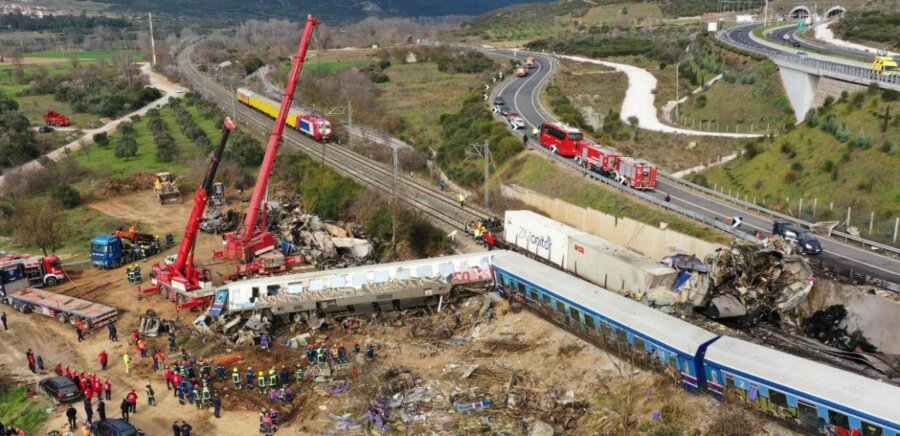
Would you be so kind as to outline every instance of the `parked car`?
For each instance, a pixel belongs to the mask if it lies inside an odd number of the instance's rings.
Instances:
[[[781,236],[787,241],[797,244],[799,252],[807,254],[821,254],[823,251],[820,241],[811,233],[795,225],[776,221],[773,225],[773,234]]]
[[[40,381],[39,385],[42,391],[53,399],[57,403],[69,403],[77,401],[83,398],[83,394],[79,386],[74,383],[74,381],[64,376],[55,376]]]
[[[801,43],[799,41],[795,40],[793,40],[792,43],[793,46],[796,47],[801,47]]]
[[[508,121],[510,125],[513,129],[517,129],[524,128],[526,125],[524,119],[520,117],[516,116],[517,117],[509,117]]]
[[[496,106],[501,106],[505,105],[505,101],[503,97],[498,95],[494,98],[493,103]]]
[[[509,107],[504,105],[505,106],[501,106],[500,111],[501,116],[506,117],[507,117],[510,115],[511,111]]]
[[[109,420],[93,422],[90,427],[91,435],[94,436],[136,436],[140,434],[138,429],[129,423],[121,419],[111,419]]]

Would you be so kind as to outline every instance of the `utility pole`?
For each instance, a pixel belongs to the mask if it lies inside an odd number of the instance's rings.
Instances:
[[[767,26],[768,24],[768,0],[765,0],[764,11],[764,26]]]
[[[149,21],[149,26],[151,42],[152,62],[151,67],[155,68],[157,61],[155,47],[155,42],[153,30],[152,13],[148,13]]]
[[[676,89],[675,112],[675,122],[677,122],[678,118],[680,102],[679,93],[679,74],[680,66],[682,61],[679,57],[679,61],[676,65]]]
[[[352,111],[352,101],[348,100],[348,106],[347,104],[348,110],[348,125],[351,130],[353,126]]]

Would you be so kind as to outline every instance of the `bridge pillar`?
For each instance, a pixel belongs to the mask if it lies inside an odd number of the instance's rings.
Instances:
[[[796,70],[784,66],[780,66],[779,71],[785,90],[795,115],[797,122],[802,121],[808,111],[812,108],[814,103],[819,80],[819,76]]]

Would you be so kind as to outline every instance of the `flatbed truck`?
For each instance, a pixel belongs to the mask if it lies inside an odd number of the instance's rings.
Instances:
[[[54,318],[63,323],[70,323],[74,325],[79,319],[84,321],[86,330],[90,330],[104,326],[118,320],[118,308],[62,294],[34,288],[26,288],[2,294],[2,301],[10,305],[16,310],[23,313],[38,313]]]

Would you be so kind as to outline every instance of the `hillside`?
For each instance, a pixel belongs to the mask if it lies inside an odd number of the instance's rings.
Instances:
[[[313,14],[331,24],[336,23],[357,21],[370,16],[387,17],[443,16],[450,15],[476,15],[495,9],[518,3],[535,2],[542,0],[456,0],[452,2],[429,0],[309,0],[301,2],[285,0],[160,0],[149,2],[142,0],[98,0],[110,4],[110,11],[127,12],[153,12],[185,17],[200,17],[219,20],[240,21],[251,18],[260,19],[302,19],[308,14]]]
[[[900,49],[900,4],[895,0],[876,0],[868,3],[862,9],[849,11],[837,24],[832,27],[840,37],[874,47],[896,50]]]
[[[696,16],[715,11],[717,7],[717,0],[562,0],[549,3],[518,4],[487,12],[465,23],[458,33],[464,37],[477,37],[484,40],[525,40],[569,33],[606,33],[610,30],[609,26],[624,28],[662,22],[680,17]]]
[[[759,142],[747,146],[743,157],[694,177],[695,181],[720,188],[772,208],[796,215],[800,199],[804,199],[803,218],[821,220],[844,219],[848,207],[852,208],[852,224],[867,230],[871,211],[875,214],[875,234],[891,235],[895,218],[900,216],[900,177],[895,177],[900,164],[900,94],[879,91],[846,96],[808,117],[806,123],[772,141]],[[816,217],[811,215],[814,201],[818,205]]]

